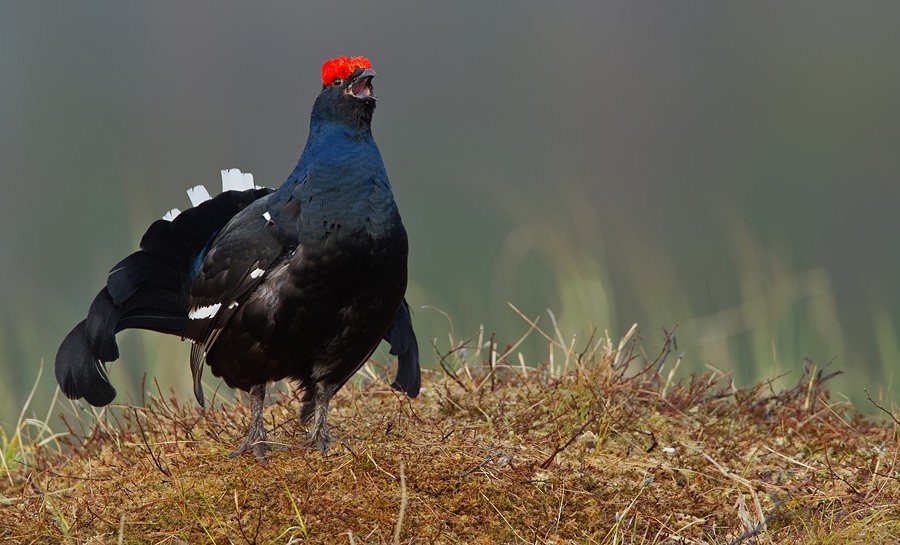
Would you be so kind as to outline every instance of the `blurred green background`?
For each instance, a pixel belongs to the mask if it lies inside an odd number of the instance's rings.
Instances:
[[[201,183],[217,189],[220,168],[236,167],[253,173],[261,185],[277,186],[292,169],[304,144],[322,61],[338,54],[364,54],[372,59],[379,102],[373,125],[411,238],[411,298],[426,364],[435,362],[431,343],[446,351],[449,331],[463,340],[483,325],[503,346],[528,330],[506,301],[552,329],[546,309],[553,309],[563,332],[586,341],[591,325],[617,339],[638,321],[648,353],[661,347],[663,327],[678,325],[678,353],[685,353],[681,373],[713,368],[732,372],[740,385],[786,373],[786,382],[798,380],[804,356],[847,373],[832,385],[870,413],[863,388],[888,404],[897,399],[900,244],[900,69],[900,4],[893,2],[601,2],[287,3],[97,1],[0,3],[0,172],[0,286],[0,426],[14,424],[43,359],[44,369],[32,407],[40,414],[55,390],[51,364],[61,338],[84,314],[112,264],[134,249],[145,227],[172,207],[187,207],[186,187]],[[139,399],[143,372],[189,398],[188,345],[156,335],[130,332],[120,336],[125,356],[109,372],[122,400]],[[522,347],[529,363],[546,358],[545,342],[535,335]]]

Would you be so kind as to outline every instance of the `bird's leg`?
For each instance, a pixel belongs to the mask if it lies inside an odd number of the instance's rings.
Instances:
[[[320,382],[315,384],[312,389],[305,391],[302,400],[302,405],[299,418],[302,422],[307,422],[314,417],[313,430],[309,433],[310,445],[315,447],[324,452],[329,448],[331,441],[327,419],[327,413],[330,400],[336,389],[333,385],[324,384]]]
[[[301,400],[301,408],[298,417],[299,421],[303,424],[308,423],[313,416],[315,411],[316,402],[315,397],[315,386],[309,388],[305,388]]]
[[[250,390],[251,406],[251,421],[244,438],[235,450],[229,454],[229,458],[234,458],[238,456],[249,449],[254,453],[257,458],[262,462],[266,462],[265,452],[268,447],[267,442],[267,435],[263,421],[263,408],[265,395],[266,383],[253,385]]]

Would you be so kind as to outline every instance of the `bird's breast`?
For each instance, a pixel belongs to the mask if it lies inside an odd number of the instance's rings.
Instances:
[[[407,281],[407,236],[400,225],[394,236],[373,238],[364,231],[339,232],[330,237],[301,245],[277,267],[265,276],[264,280],[241,307],[235,319],[221,335],[222,351],[210,355],[208,359],[216,375],[224,376],[228,383],[235,386],[252,385],[254,380],[273,380],[290,377],[303,381],[322,380],[341,382],[357,368],[380,341],[401,304]]]

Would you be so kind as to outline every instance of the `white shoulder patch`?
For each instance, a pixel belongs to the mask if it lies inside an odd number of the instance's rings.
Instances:
[[[171,222],[173,220],[180,214],[180,210],[177,208],[173,208],[168,212],[164,215],[162,219],[166,220]]]
[[[252,173],[242,173],[238,168],[233,168],[234,169],[221,170],[222,184],[222,192],[232,190],[242,191],[256,188]]]
[[[206,188],[202,184],[194,187],[187,190],[187,193],[191,201],[193,207],[195,207],[204,202],[211,199],[210,195]]]
[[[256,268],[255,270],[250,273],[250,277],[254,279],[259,277],[263,275],[266,271],[260,268]]]
[[[194,320],[205,319],[214,317],[220,309],[222,305],[221,303],[215,303],[215,304],[207,306],[196,308],[192,310],[189,314],[188,318]]]
[[[271,221],[271,216],[269,212],[267,211],[263,213],[262,217],[267,221]]]

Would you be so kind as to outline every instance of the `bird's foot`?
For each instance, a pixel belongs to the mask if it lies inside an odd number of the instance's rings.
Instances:
[[[308,446],[316,448],[323,453],[327,451],[331,443],[330,431],[327,421],[327,414],[329,402],[337,387],[331,384],[326,384],[319,382],[312,388],[308,388],[304,393],[299,417],[300,423],[306,423],[313,419],[313,428],[308,434]]]
[[[267,440],[267,434],[263,422],[263,404],[265,393],[265,384],[252,386],[250,393],[251,403],[251,421],[244,438],[239,444],[235,450],[229,454],[229,458],[233,459],[249,450],[253,452],[257,459],[262,463],[266,463],[266,458],[265,454],[267,450],[271,450],[272,446]]]
[[[248,434],[244,438],[239,444],[235,450],[228,454],[228,458],[233,459],[249,450],[253,452],[257,459],[262,463],[266,463],[267,459],[265,455],[266,451],[271,449],[266,440],[267,438],[264,432],[261,437],[257,437],[248,430]]]
[[[323,426],[316,426],[308,435],[309,442],[307,446],[320,450],[323,454],[327,451],[331,443],[331,438],[328,425],[327,424]]]

